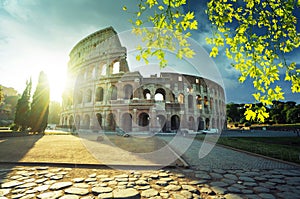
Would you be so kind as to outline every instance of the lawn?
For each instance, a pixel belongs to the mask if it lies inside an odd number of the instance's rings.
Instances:
[[[220,137],[217,143],[223,145],[228,146],[250,152],[263,155],[270,157],[287,161],[296,163],[300,163],[300,137],[229,137]],[[204,136],[198,136],[196,139],[203,140]]]

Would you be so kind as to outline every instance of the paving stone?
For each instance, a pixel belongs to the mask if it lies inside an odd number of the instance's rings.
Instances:
[[[88,194],[89,192],[89,190],[84,188],[71,187],[66,189],[65,188],[65,193],[73,195],[79,195],[83,196]]]
[[[132,177],[131,177],[127,179],[129,180],[127,181],[133,182],[138,180],[138,178]]]
[[[233,184],[232,186],[237,188],[240,189],[245,189],[246,187],[240,184]]]
[[[243,185],[246,186],[253,187],[257,186],[257,183],[253,182],[244,182]]]
[[[180,178],[184,178],[186,176],[183,174],[176,174],[176,177]]]
[[[103,193],[98,195],[98,199],[109,199],[113,198],[113,196],[112,192],[108,193]]]
[[[186,190],[181,190],[180,193],[183,197],[184,195],[184,198],[188,199],[192,199],[193,198],[193,194],[190,192]]]
[[[37,198],[42,199],[55,199],[60,197],[63,196],[64,192],[61,190],[57,191],[55,191],[42,193],[38,195],[37,194]]]
[[[10,193],[11,189],[0,189],[0,196],[4,196]]]
[[[10,177],[11,180],[15,180],[19,179],[23,177],[22,175],[15,175]]]
[[[161,193],[159,193],[162,198],[169,198],[169,193],[159,192]]]
[[[132,188],[127,188],[129,189],[117,189],[113,190],[113,196],[114,198],[125,199],[140,199],[140,193],[136,190]]]
[[[209,180],[212,178],[210,175],[206,174],[195,174],[195,177],[198,178],[202,179]]]
[[[223,181],[222,182],[226,183],[226,184],[230,185],[238,183],[239,182],[231,179],[225,178],[221,180]]]
[[[32,194],[38,192],[37,190],[33,189],[29,189],[25,191],[24,194]]]
[[[173,193],[172,196],[173,199],[184,199],[186,198],[182,195],[178,193]]]
[[[31,183],[26,183],[19,186],[17,187],[20,188],[28,188],[33,187],[37,185],[36,183],[30,182]]]
[[[242,199],[242,197],[238,195],[234,194],[227,194],[223,197],[226,199]]]
[[[25,183],[30,183],[35,181],[35,178],[29,178],[22,181]]]
[[[26,195],[24,194],[13,194],[12,196],[11,194],[11,199],[19,199],[24,196]]]
[[[182,189],[185,190],[186,190],[193,193],[198,193],[198,189],[190,185],[181,185]]]
[[[252,178],[244,176],[239,177],[240,180],[248,182],[254,182],[256,181]]]
[[[160,178],[161,177],[169,177],[169,174],[164,172],[162,172],[158,174]]]
[[[114,178],[109,178],[111,177],[107,178],[103,178],[99,180],[102,182],[108,182],[114,180]]]
[[[257,195],[264,199],[275,199],[275,196],[271,194],[263,193]]]
[[[109,187],[93,187],[92,190],[93,193],[96,194],[108,193],[113,191],[113,189]]]
[[[43,178],[35,180],[35,184],[36,182],[38,184],[43,183],[49,179],[46,178]]]
[[[54,175],[50,177],[50,180],[59,180],[63,179],[64,176],[62,175]]]
[[[51,185],[50,190],[57,190],[65,188],[72,186],[73,183],[71,182],[56,182],[58,183],[53,183],[55,184]]]
[[[138,190],[146,190],[151,188],[150,185],[145,185],[147,186],[135,186],[134,188]]]
[[[203,188],[200,188],[200,193],[204,193],[209,194],[213,192],[210,188],[205,187],[201,187]]]
[[[268,181],[280,184],[284,184],[287,182],[285,180],[274,178],[276,179],[271,179]]]
[[[231,186],[227,188],[228,192],[235,193],[242,193],[240,189],[232,186]]]
[[[160,180],[168,182],[173,181],[173,179],[169,177],[162,177],[164,178],[160,178]]]
[[[77,195],[72,195],[66,194],[68,195],[65,195],[59,198],[60,199],[77,199],[81,198]]]
[[[12,181],[6,182],[1,185],[1,188],[11,188],[24,184],[24,182],[16,181],[18,180],[14,180]]]
[[[139,180],[135,181],[136,185],[142,186],[149,185],[149,183],[147,181],[143,180]]]
[[[15,189],[11,191],[12,194],[16,194],[23,193],[28,189]]]
[[[210,175],[212,178],[213,179],[219,179],[223,178],[223,175],[216,173],[210,173]]]
[[[45,181],[43,184],[49,185],[53,184],[57,182],[56,180],[47,180],[49,181]]]
[[[224,182],[220,181],[213,181],[215,182],[211,182],[210,185],[213,186],[223,187],[228,186],[228,184]]]
[[[22,199],[35,199],[36,197],[36,195],[34,194],[29,194],[25,195],[19,198]]]
[[[253,192],[253,190],[247,189],[243,189],[240,191],[244,194],[252,194]]]
[[[181,187],[180,185],[169,185],[167,186],[163,189],[170,191],[178,191],[182,188]]]
[[[202,184],[204,184],[202,183],[207,181],[197,180],[193,180],[195,181],[191,181],[187,184],[193,185],[197,185]]]
[[[74,186],[72,187],[83,188],[88,188],[91,186],[85,183],[76,183],[72,185]]]
[[[49,189],[50,185],[41,185],[36,187],[33,189],[39,192],[43,192]]]
[[[212,191],[219,195],[223,195],[229,192],[225,189],[220,187],[215,186],[211,186],[213,187],[210,187]]]
[[[71,180],[76,183],[80,183],[84,181],[86,179],[84,178],[75,178]]]
[[[128,180],[128,178],[116,178],[114,179],[118,182],[127,182]]]
[[[256,192],[261,193],[267,193],[271,191],[267,188],[263,187],[255,187],[252,189]]]
[[[238,177],[236,175],[230,174],[225,174],[224,177],[232,180],[238,180]]]
[[[85,179],[85,182],[89,183],[87,182],[94,182],[98,180],[95,178],[86,178],[88,179]]]
[[[157,196],[159,194],[157,190],[152,189],[149,189],[142,191],[141,194],[142,197],[146,197],[147,198]]]

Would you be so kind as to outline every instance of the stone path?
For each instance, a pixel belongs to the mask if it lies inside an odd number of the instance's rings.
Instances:
[[[1,184],[0,193],[0,198],[3,199],[9,198],[32,199],[36,198],[41,199],[52,199],[56,198],[65,199],[75,199],[79,198],[83,199],[102,198],[148,198],[159,199],[168,198],[179,199],[188,198],[193,199],[202,198],[213,199],[263,198],[269,199],[274,198],[288,198],[295,199],[300,197],[300,171],[297,169],[286,170],[286,169],[262,170],[255,169],[227,170],[220,169],[204,170],[194,170],[190,169],[176,170],[142,171],[125,171],[103,170],[88,169],[82,170],[67,168],[29,167],[18,167],[13,169],[0,169]]]
[[[172,148],[180,154],[183,154],[183,157],[188,163],[192,168],[199,169],[207,169],[205,170],[214,169],[280,169],[300,169],[300,167],[296,167],[292,165],[283,163],[278,161],[275,161],[261,157],[251,155],[229,149],[219,146],[213,145],[207,142],[205,148],[203,142],[198,140],[194,139],[190,147],[185,152],[181,146],[183,146],[190,142],[190,138],[182,137],[179,139],[175,139],[171,136],[161,136],[160,138],[168,142]],[[199,152],[200,150],[200,155],[207,154],[207,155],[199,159]],[[212,151],[207,151],[210,147]]]

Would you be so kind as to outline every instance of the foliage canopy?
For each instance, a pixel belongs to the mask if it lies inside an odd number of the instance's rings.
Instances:
[[[265,105],[272,105],[272,101],[284,99],[284,93],[281,88],[277,83],[280,79],[280,73],[283,69],[285,73],[285,80],[291,82],[291,92],[300,92],[300,69],[296,67],[296,63],[289,63],[285,58],[285,54],[291,52],[300,46],[300,34],[297,29],[297,19],[295,16],[295,9],[300,6],[300,0],[245,0],[241,1],[233,0],[209,0],[207,4],[207,8],[206,12],[212,24],[212,37],[206,39],[207,43],[212,45],[210,56],[215,58],[219,53],[219,49],[223,48],[228,59],[232,60],[232,65],[240,74],[239,80],[242,84],[247,78],[250,78],[256,91],[252,94],[255,100],[265,106],[257,106],[248,105],[245,114],[247,120],[258,120],[263,122],[269,115],[266,111]],[[136,47],[140,52],[135,59],[140,60],[144,60],[147,64],[149,57],[154,56],[159,60],[161,67],[165,67],[168,63],[165,57],[165,49],[174,52],[180,59],[184,57],[190,58],[194,56],[195,52],[191,49],[187,39],[191,36],[191,30],[197,30],[200,22],[195,19],[195,13],[190,11],[185,12],[183,8],[187,3],[186,0],[139,0],[137,11],[135,13],[136,19],[131,21],[133,25],[133,32],[138,35],[141,35],[146,43],[145,49],[140,46]],[[144,27],[148,24],[156,29],[148,29]],[[124,5],[123,10],[128,10]]]

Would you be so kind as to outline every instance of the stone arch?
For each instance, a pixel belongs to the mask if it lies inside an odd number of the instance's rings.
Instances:
[[[114,63],[113,61],[112,68],[112,74],[116,74],[120,72],[120,62],[119,61],[115,61]]]
[[[207,118],[205,120],[205,128],[207,131],[210,127],[210,120],[211,119]]]
[[[115,131],[116,129],[116,124],[115,115],[113,113],[109,113],[107,116],[106,129],[108,130]]]
[[[142,130],[149,130],[150,118],[148,114],[148,113],[143,112],[139,114],[138,120],[138,124],[141,128],[142,126]]]
[[[129,113],[124,113],[122,116],[122,129],[126,132],[131,132],[132,130],[132,115]]]
[[[198,117],[197,120],[197,131],[204,130],[205,126],[203,119],[200,117]]]
[[[190,93],[190,95],[188,95],[188,107],[189,109],[193,109],[194,107],[193,97]]]
[[[180,117],[177,115],[173,115],[171,118],[171,130],[175,130],[175,131],[179,130],[180,126]]]
[[[195,121],[193,116],[190,116],[189,119],[189,130],[195,130]]]
[[[151,93],[149,89],[144,89],[143,92],[144,99],[150,100],[151,98]]]
[[[96,101],[103,101],[103,99],[104,91],[102,87],[98,87],[96,90]]]
[[[90,127],[90,117],[87,113],[84,117],[83,124],[83,129],[89,129]]]
[[[100,127],[101,129],[102,127],[102,115],[99,113],[97,113],[96,116],[98,123]]]
[[[158,88],[157,90],[156,88],[155,95],[154,99],[155,97],[155,101],[165,101],[166,99],[166,91],[162,88]]]
[[[64,118],[64,125],[68,125],[68,119],[66,115]]]
[[[124,87],[124,99],[133,99],[133,88],[131,84],[126,84]]]
[[[157,119],[160,126],[160,131],[162,132],[166,132],[167,128],[166,127],[166,123],[167,121],[165,116],[163,115],[157,115]]]

